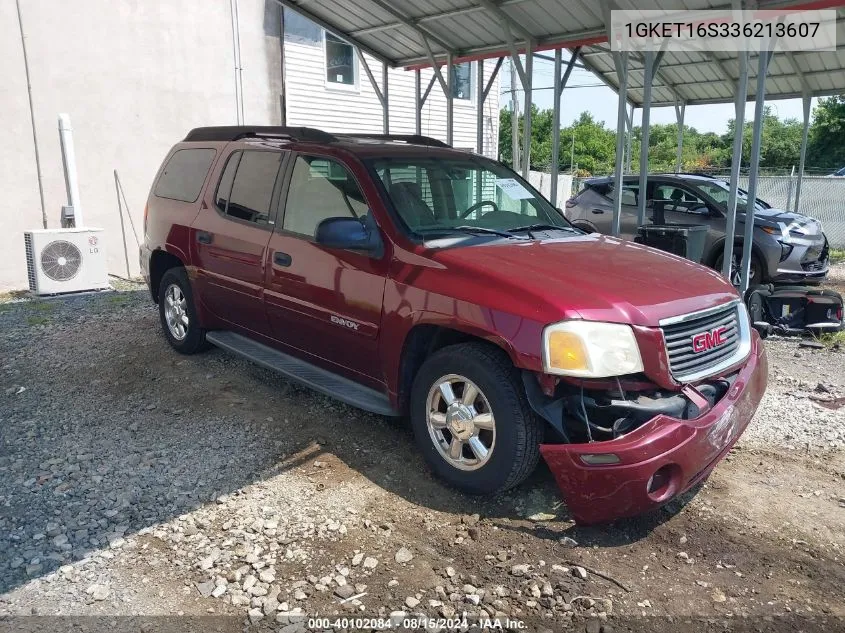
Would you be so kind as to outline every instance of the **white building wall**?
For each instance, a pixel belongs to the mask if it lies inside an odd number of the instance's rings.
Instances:
[[[169,148],[195,126],[236,123],[230,0],[184,0],[161,2],[138,0],[77,0],[69,3],[52,0],[20,0],[28,54],[49,229],[60,227],[60,206],[67,204],[57,129],[57,114],[67,112],[73,125],[80,194],[87,225],[105,228],[108,272],[126,276],[113,173],[116,168],[120,176],[135,225],[141,233],[143,210],[152,179]],[[0,218],[0,290],[27,287],[23,230],[42,228],[42,223],[19,26],[14,0],[0,1],[0,55],[3,71],[0,86],[0,119],[3,123],[7,150],[0,154],[0,185],[5,196]],[[239,0],[245,115],[250,124],[280,124],[279,99],[281,71],[278,4],[268,0]],[[127,221],[130,274],[139,274],[137,246]]]
[[[36,128],[38,135],[48,227],[59,228],[61,206],[67,204],[57,129],[57,114],[67,112],[72,120],[81,200],[87,225],[104,228],[109,273],[126,275],[113,173],[117,169],[141,240],[143,210],[153,177],[170,147],[195,126],[236,124],[232,30],[230,0],[177,0],[162,2],[143,0],[20,0],[30,69]],[[0,1],[0,58],[3,70],[0,86],[0,116],[7,150],[0,153],[0,176],[4,205],[0,217],[0,290],[27,287],[23,231],[43,227],[19,25],[14,0]],[[326,89],[323,49],[286,43],[288,124],[321,127],[328,130],[381,132],[381,109],[367,78],[360,69],[357,90],[337,93]],[[280,8],[274,0],[238,0],[245,117],[247,124],[278,125],[281,121],[281,69]],[[414,72],[393,69],[390,73],[391,132],[414,133]],[[436,84],[423,111],[423,133],[445,139],[445,98]],[[475,106],[455,101],[455,146],[475,147]],[[498,83],[492,89],[485,108],[485,152],[495,156],[498,139]],[[137,246],[127,221],[127,241],[131,275],[138,275]],[[381,81],[381,65],[370,59],[376,78]],[[423,71],[423,90],[432,71]]]
[[[306,125],[334,132],[382,133],[382,107],[374,89],[361,64],[357,59],[357,81],[354,87],[328,83],[326,79],[325,54],[322,43],[316,45],[289,41],[285,41],[285,74],[287,85],[287,125]],[[412,70],[390,69],[388,73],[389,116],[390,132],[396,134],[415,134],[415,74]],[[453,99],[453,143],[455,147],[476,149],[477,96],[476,92],[477,70],[473,69],[473,94],[470,100]],[[421,133],[446,141],[447,100],[437,80],[422,109]],[[496,159],[498,153],[499,79],[497,75],[484,106],[484,154]],[[369,56],[364,56],[380,88],[382,83],[382,63]],[[423,69],[421,73],[421,89],[424,93],[433,74],[432,69]],[[486,84],[495,66],[496,60],[486,60],[484,74]],[[443,66],[444,80],[446,70]]]

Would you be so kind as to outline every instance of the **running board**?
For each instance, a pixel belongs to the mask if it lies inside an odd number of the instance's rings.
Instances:
[[[206,334],[206,339],[214,345],[234,353],[303,385],[354,407],[380,415],[398,417],[399,413],[392,407],[386,395],[319,367],[281,352],[249,338],[230,331],[211,331]]]

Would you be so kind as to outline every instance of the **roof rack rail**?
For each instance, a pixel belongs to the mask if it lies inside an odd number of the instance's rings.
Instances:
[[[396,141],[404,142],[410,144],[434,147],[451,147],[450,145],[438,139],[422,135],[413,134],[409,135],[350,133],[338,135],[339,137],[344,138],[367,140]]]
[[[262,126],[213,126],[192,129],[185,138],[185,142],[234,141],[243,138],[276,138],[300,141],[328,143],[337,141],[337,136],[316,128],[302,127]]]

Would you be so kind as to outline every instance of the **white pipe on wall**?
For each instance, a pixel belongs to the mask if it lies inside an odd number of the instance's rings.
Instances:
[[[74,227],[85,227],[83,212],[79,194],[77,173],[71,123],[68,114],[63,113],[58,115],[58,126],[68,204],[73,207],[74,217]]]

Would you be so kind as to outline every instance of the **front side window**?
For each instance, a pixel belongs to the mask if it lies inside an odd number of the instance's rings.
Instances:
[[[472,99],[472,74],[472,64],[469,62],[462,63],[453,65],[453,76],[452,95],[454,99],[466,100],[468,101]]]
[[[464,231],[475,228],[507,231],[537,224],[549,225],[567,230],[570,226],[563,216],[512,171],[494,162],[478,158],[403,158],[377,159],[370,162],[370,166],[381,181],[392,205],[408,229],[422,236]]]
[[[704,200],[687,189],[672,184],[656,185],[653,196],[655,201],[664,201],[664,210],[699,215],[705,215],[709,214],[709,208]]]
[[[313,238],[317,227],[323,220],[335,217],[364,217],[368,212],[368,207],[357,182],[344,165],[332,159],[313,156],[299,156],[296,160],[291,180],[284,214],[283,229],[295,233]]]
[[[724,209],[726,209],[729,196],[729,185],[720,181],[698,183],[698,187]],[[746,212],[748,198],[746,192],[741,189],[737,189],[737,209],[741,212]],[[758,198],[756,208],[758,210],[763,210],[766,208]]]
[[[215,198],[216,205],[220,211],[231,218],[263,225],[269,224],[269,211],[273,192],[282,159],[281,152],[247,150],[233,153],[228,160],[220,181]]]
[[[356,78],[355,53],[353,46],[326,32],[325,37],[326,79],[328,83],[344,86],[356,86]]]

